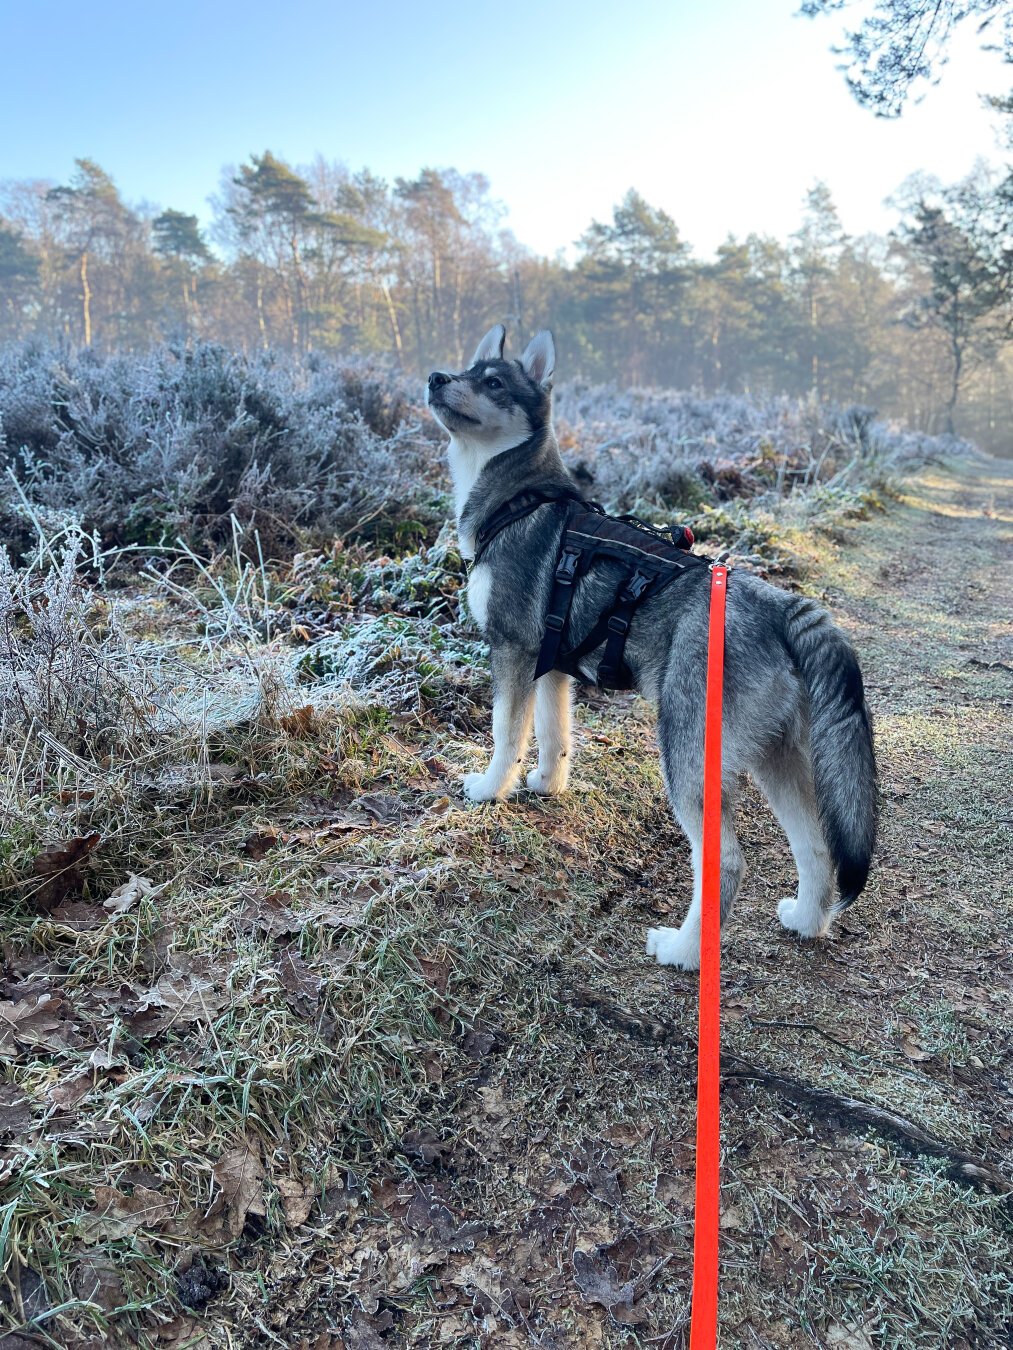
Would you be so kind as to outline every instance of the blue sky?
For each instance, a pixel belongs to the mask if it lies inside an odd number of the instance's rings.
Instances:
[[[916,169],[952,179],[967,173],[977,156],[997,157],[990,116],[979,107],[979,91],[1006,92],[1013,78],[997,59],[977,52],[970,32],[958,43],[942,84],[895,124],[876,119],[851,100],[829,49],[841,37],[845,16],[809,21],[793,17],[799,0],[647,0],[440,6],[405,3],[322,3],[318,0],[175,0],[174,4],[0,0],[0,34],[6,54],[0,124],[0,179],[36,177],[66,182],[77,156],[93,157],[115,178],[126,198],[194,212],[207,222],[222,168],[268,148],[297,166],[322,155],[393,178],[432,165],[484,172],[509,211],[507,222],[521,241],[543,254],[571,245],[593,217],[604,218],[630,185],[669,212],[702,257],[729,233],[766,232],[783,237],[797,226],[804,191],[819,176],[828,181],[849,231],[886,230],[893,219],[882,200]]]

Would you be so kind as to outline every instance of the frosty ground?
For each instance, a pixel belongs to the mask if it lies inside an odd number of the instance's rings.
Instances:
[[[581,695],[575,785],[566,798],[466,807],[457,780],[488,754],[488,691],[482,647],[459,608],[460,566],[438,500],[325,547],[315,540],[286,561],[259,560],[239,519],[213,551],[199,549],[210,515],[175,499],[184,542],[171,557],[105,537],[58,572],[68,529],[56,486],[22,471],[13,511],[30,557],[35,523],[51,539],[52,558],[8,573],[8,690],[45,637],[77,632],[71,665],[53,650],[49,685],[19,675],[19,699],[36,698],[20,740],[7,702],[0,1112],[5,1344],[349,1346],[682,1346],[685,1342],[691,1260],[695,978],[653,966],[641,951],[647,926],[680,919],[688,891],[688,852],[664,805],[648,708],[631,696]],[[827,943],[803,946],[778,929],[773,906],[792,884],[787,848],[760,798],[747,792],[739,817],[750,873],[726,935],[722,1343],[728,1346],[1007,1346],[1013,1336],[1010,1086],[1010,764],[1013,473],[972,455],[926,464],[927,451],[864,467],[854,418],[824,456],[762,409],[735,444],[724,406],[714,448],[639,446],[637,500],[648,510],[679,504],[709,545],[824,599],[857,642],[866,670],[882,759],[883,841],[870,889]],[[672,396],[636,396],[629,415],[598,391],[563,397],[572,443],[600,485],[623,483],[622,434],[666,437]],[[905,1137],[860,1110],[883,1106],[925,1132]],[[84,475],[95,503],[110,501],[113,473]],[[106,388],[105,435],[115,437],[115,400]],[[60,452],[95,467],[72,437]]]

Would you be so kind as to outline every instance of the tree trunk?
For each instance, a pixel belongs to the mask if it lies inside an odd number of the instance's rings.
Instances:
[[[257,317],[262,347],[267,350],[268,344],[268,340],[263,307],[263,283],[260,271],[258,266],[257,276],[256,297]]]
[[[392,300],[389,286],[384,282],[380,286],[386,305],[399,366],[403,366],[403,349],[402,338],[395,307]]]
[[[88,273],[87,269],[88,257],[86,250],[81,253],[80,266],[80,275],[82,286],[83,319],[84,331],[84,343],[86,347],[91,347],[92,337],[91,312],[90,308],[91,300],[91,291],[88,279]]]

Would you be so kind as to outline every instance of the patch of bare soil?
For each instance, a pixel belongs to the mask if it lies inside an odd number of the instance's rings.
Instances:
[[[855,638],[876,719],[882,786],[882,839],[870,888],[825,943],[804,946],[778,928],[774,904],[792,885],[788,849],[765,805],[748,792],[740,815],[750,874],[725,938],[721,1344],[726,1347],[1010,1347],[1013,1343],[1010,1183],[1013,1178],[1013,930],[1010,718],[1013,696],[1013,466],[986,460],[922,472],[891,511],[813,544],[809,585]],[[438,1072],[441,1084],[367,1195],[351,1176],[321,1203],[319,1218],[275,1253],[258,1331],[232,1326],[233,1343],[361,1350],[398,1345],[510,1347],[685,1346],[691,1281],[696,978],[657,967],[641,953],[647,926],[680,918],[689,890],[686,847],[662,807],[602,853],[581,847],[581,812],[624,811],[594,783],[585,753],[586,805],[516,801],[487,812],[514,843],[532,828],[555,843],[566,883],[531,892],[542,913],[519,923],[503,950],[501,992],[446,1008],[460,1054]],[[630,733],[636,705],[618,698],[604,711],[585,709],[583,738],[606,763],[610,727]]]

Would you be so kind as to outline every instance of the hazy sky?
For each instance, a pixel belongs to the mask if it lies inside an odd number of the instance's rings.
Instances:
[[[0,122],[0,178],[40,177],[66,182],[77,156],[95,158],[116,180],[126,198],[194,212],[206,221],[222,167],[269,148],[293,164],[307,164],[318,153],[393,178],[429,165],[483,171],[510,212],[507,222],[520,240],[541,253],[568,246],[632,186],[670,213],[699,254],[706,255],[729,233],[767,232],[783,237],[797,226],[804,192],[820,176],[829,183],[849,232],[885,231],[894,219],[882,200],[919,168],[951,180],[968,172],[977,156],[996,157],[991,117],[980,108],[979,91],[1005,92],[1013,79],[996,57],[977,53],[970,32],[957,46],[942,83],[897,123],[880,121],[853,103],[829,49],[842,35],[845,15],[809,21],[793,16],[800,0],[573,0],[452,6],[332,0],[176,0],[174,4],[99,0],[0,0],[0,37],[5,53]]]

